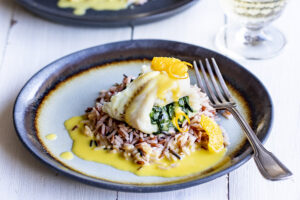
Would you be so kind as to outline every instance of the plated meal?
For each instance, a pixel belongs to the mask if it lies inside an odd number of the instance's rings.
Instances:
[[[63,8],[72,8],[74,9],[73,13],[76,15],[83,15],[85,14],[87,9],[93,9],[98,11],[101,10],[119,10],[124,9],[131,5],[141,5],[147,2],[147,0],[59,0],[58,3],[58,7]]]
[[[185,10],[195,4],[199,0],[120,0],[17,0],[17,2],[32,12],[47,19],[60,23],[75,25],[80,25],[102,27],[102,26],[109,27],[115,27],[133,25],[148,23],[172,16]]]
[[[125,75],[121,83],[117,83],[106,90],[101,91],[94,107],[88,107],[84,116],[73,117],[64,123],[73,141],[72,153],[83,159],[107,164],[120,169],[129,171],[141,176],[159,176],[170,177],[187,175],[205,170],[220,161],[225,155],[227,142],[224,138],[224,133],[215,121],[216,113],[215,109],[210,106],[208,97],[195,85],[191,85],[188,73],[188,67],[192,67],[191,63],[184,62],[176,58],[154,57],[150,65],[141,65],[141,72],[137,78]]]
[[[82,182],[109,189],[136,192],[154,192],[181,189],[209,181],[228,173],[248,160],[251,156],[251,147],[245,141],[245,137],[237,122],[233,119],[224,117],[223,113],[217,112],[212,108],[206,95],[196,85],[195,72],[190,62],[208,57],[214,57],[218,63],[239,110],[243,114],[262,140],[266,137],[271,123],[272,107],[267,91],[255,77],[240,65],[221,55],[200,47],[182,43],[158,40],[134,40],[103,45],[78,52],[57,60],[40,71],[28,81],[18,96],[14,109],[14,122],[18,136],[25,146],[40,160],[61,173],[74,178]]]

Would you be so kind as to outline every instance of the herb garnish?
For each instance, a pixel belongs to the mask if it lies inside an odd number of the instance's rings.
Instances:
[[[156,134],[167,133],[171,127],[175,128],[172,122],[172,120],[175,116],[175,107],[178,106],[184,113],[188,115],[189,112],[193,112],[193,110],[189,103],[189,98],[190,97],[186,96],[179,99],[178,102],[174,102],[162,107],[156,106],[153,107],[151,112],[150,115],[151,123],[158,126],[158,132],[152,133],[156,135]],[[182,125],[184,119],[180,120],[179,121],[178,125]]]

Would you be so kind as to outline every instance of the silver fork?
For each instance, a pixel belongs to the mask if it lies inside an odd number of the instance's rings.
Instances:
[[[206,92],[210,99],[213,107],[218,110],[228,110],[235,118],[245,133],[254,151],[254,159],[258,168],[261,173],[266,179],[273,180],[281,180],[292,176],[291,171],[283,164],[270,152],[265,149],[260,141],[245,119],[236,108],[236,103],[232,97],[229,91],[223,78],[216,62],[214,58],[210,59],[212,60],[213,70],[208,59],[205,59],[207,73],[201,60],[199,60],[200,68],[204,79],[201,78],[196,60],[193,63],[195,69],[197,82],[199,87]],[[207,90],[205,90],[204,83],[205,83]],[[215,75],[219,81],[216,80]],[[208,78],[207,71],[209,75]]]

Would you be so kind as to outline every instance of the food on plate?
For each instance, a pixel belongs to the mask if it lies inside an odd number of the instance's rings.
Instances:
[[[130,5],[139,5],[143,4],[147,2],[147,0],[59,0],[58,3],[58,7],[63,8],[73,8],[74,10],[73,14],[78,15],[84,15],[88,9],[101,10],[118,10],[127,8]]]
[[[142,71],[137,78],[125,75],[122,82],[100,92],[94,107],[87,108],[85,116],[74,117],[66,121],[65,125],[74,142],[72,151],[81,158],[106,164],[141,175],[176,176],[181,176],[201,171],[214,165],[222,159],[226,151],[226,141],[222,130],[215,121],[216,111],[209,103],[209,99],[197,86],[191,85],[188,70],[191,64],[175,58],[161,57],[154,57],[150,65],[142,65]]]

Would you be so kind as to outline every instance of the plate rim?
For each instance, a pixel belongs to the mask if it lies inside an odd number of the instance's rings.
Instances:
[[[219,53],[209,49],[200,46],[187,43],[169,40],[145,39],[139,40],[128,40],[104,44],[88,48],[68,54],[54,61],[42,68],[33,75],[24,85],[17,96],[14,103],[13,114],[13,122],[16,133],[18,137],[21,142],[29,151],[34,157],[41,161],[47,166],[64,175],[71,178],[90,185],[99,187],[105,189],[128,192],[159,192],[170,191],[187,188],[211,181],[228,173],[238,168],[245,163],[252,157],[253,153],[252,148],[249,152],[243,159],[225,169],[219,171],[206,177],[185,182],[176,183],[172,183],[164,185],[149,185],[127,184],[116,183],[93,178],[90,177],[71,170],[67,172],[60,169],[59,167],[48,161],[42,157],[40,157],[34,148],[36,146],[31,146],[22,135],[23,130],[26,136],[27,131],[22,129],[19,125],[18,121],[22,121],[22,119],[18,119],[18,110],[21,105],[22,108],[21,98],[26,88],[33,81],[34,81],[41,72],[49,70],[53,65],[70,57],[76,54],[82,54],[80,53],[91,51],[100,47],[103,48],[106,46],[111,46],[118,45],[124,43],[135,43],[154,42],[158,43],[162,42],[167,43],[175,43],[187,46],[193,46],[218,55],[233,62],[244,70],[254,78],[258,82],[265,92],[270,105],[270,117],[269,126],[265,134],[261,139],[261,142],[264,143],[269,136],[272,129],[274,117],[273,104],[271,97],[268,91],[262,82],[252,73],[244,67],[238,63],[231,59]],[[46,151],[45,153],[49,155]]]
[[[48,9],[44,6],[40,4],[36,4],[31,0],[16,0],[17,4],[18,3],[31,12],[36,14],[51,21],[54,21],[58,23],[65,24],[84,26],[105,27],[119,27],[130,26],[149,23],[170,17],[183,11],[189,8],[201,0],[184,0],[175,4],[170,7],[164,8],[157,11],[149,11],[142,13],[130,15],[126,18],[121,18],[117,15],[112,21],[110,16],[110,18],[105,18],[101,17],[97,18],[97,16],[81,15],[83,16],[72,15],[64,11],[60,11],[55,9]],[[119,12],[117,11],[107,11],[110,12]],[[102,12],[101,10],[97,12]]]

